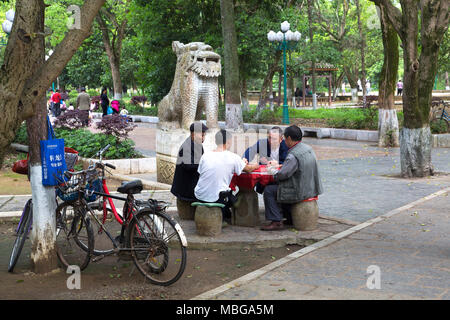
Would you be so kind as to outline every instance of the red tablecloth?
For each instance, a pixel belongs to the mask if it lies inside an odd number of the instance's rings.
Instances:
[[[267,165],[260,165],[260,167],[250,173],[243,172],[238,177],[235,173],[230,184],[230,188],[235,191],[237,185],[241,189],[253,190],[257,182],[264,186],[270,183],[275,182],[273,176],[267,172]],[[309,198],[302,201],[302,202],[318,200],[318,196]]]
[[[257,182],[264,186],[274,181],[273,176],[267,172],[267,168],[266,165],[260,165],[260,167],[250,173],[243,172],[238,177],[235,173],[230,184],[230,188],[235,191],[236,184],[240,189],[248,189],[253,190],[253,189]]]

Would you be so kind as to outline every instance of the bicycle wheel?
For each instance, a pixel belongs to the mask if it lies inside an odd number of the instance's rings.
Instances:
[[[24,207],[20,222],[17,231],[17,236],[13,245],[8,268],[8,272],[12,272],[17,262],[31,227],[32,223],[32,199],[29,199]]]
[[[187,242],[184,234],[179,224],[170,217],[163,213],[154,212],[150,209],[144,208],[139,211],[127,228],[128,241],[127,245],[130,247],[133,259],[136,266],[143,275],[152,283],[158,285],[167,286],[177,281],[183,273],[186,266],[186,250]]]
[[[72,266],[78,266],[82,270],[86,268],[89,263],[94,247],[94,238],[90,220],[86,215],[85,209],[81,206],[74,205],[74,204],[65,202],[59,205],[56,210],[56,240],[57,254],[60,261],[65,268]],[[85,243],[88,248],[82,248],[79,243]]]

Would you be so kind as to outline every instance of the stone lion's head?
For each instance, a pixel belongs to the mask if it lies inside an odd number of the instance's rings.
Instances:
[[[173,41],[172,47],[177,56],[177,64],[181,64],[182,69],[186,71],[191,70],[204,77],[218,77],[221,73],[221,64],[220,57],[217,53],[213,52],[212,47],[202,42],[193,42],[185,45],[177,41]]]

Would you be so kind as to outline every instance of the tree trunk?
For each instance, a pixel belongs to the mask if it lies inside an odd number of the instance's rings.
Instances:
[[[243,111],[249,112],[247,111],[251,110],[249,108],[249,104],[247,86],[247,80],[244,78],[241,83],[241,93],[242,107]]]
[[[363,106],[367,105],[366,104],[366,80],[365,59],[365,39],[362,27],[361,18],[361,11],[360,4],[359,0],[355,0],[357,11],[358,29],[360,37],[360,41],[361,63],[361,83],[363,95]]]
[[[33,226],[31,234],[32,251],[31,256],[31,260],[32,268],[35,273],[48,273],[58,267],[55,244],[56,236],[55,213],[56,209],[55,192],[54,187],[47,187],[42,184],[42,167],[40,153],[40,140],[45,140],[51,137],[47,137],[47,116],[46,99],[42,99],[36,107],[36,112],[34,116],[27,120],[27,129],[30,146],[30,179],[32,191],[33,209]]]
[[[379,8],[380,20],[384,53],[384,61],[380,77],[379,86],[379,95],[378,100],[379,114],[378,127],[379,139],[378,143],[379,147],[399,147],[399,127],[397,115],[394,102],[396,84],[399,60],[398,36],[394,29],[387,18],[384,6],[381,4],[377,7]]]
[[[221,17],[224,46],[224,61],[225,91],[225,118],[226,128],[238,131],[243,131],[243,122],[240,96],[239,73],[239,69],[237,47],[237,37],[235,27],[233,0],[220,0]]]
[[[450,90],[450,85],[448,72],[445,72],[445,90]]]
[[[266,77],[265,77],[260,91],[260,95],[257,108],[256,117],[258,119],[263,109],[265,109],[268,99],[271,99],[272,110],[273,108],[273,79],[274,75],[278,68],[278,64],[281,56],[281,51],[277,49],[274,61],[269,67]]]
[[[401,11],[388,0],[371,0],[376,3],[384,3],[389,20],[402,40],[404,56],[404,84],[403,95],[404,127],[400,134],[400,154],[402,177],[421,177],[433,174],[433,167],[431,161],[431,134],[429,124],[429,114],[434,81],[437,70],[437,60],[442,39],[448,28],[449,18],[449,0],[427,0],[418,1],[412,0],[401,0],[402,9]],[[420,57],[418,47],[419,29],[419,14],[420,16],[420,32],[421,44]]]
[[[125,31],[127,24],[127,20],[125,20],[119,25],[116,20],[116,17],[109,13],[110,18],[115,20],[113,24],[117,27],[116,28],[117,35],[112,32],[113,36],[111,40],[110,35],[110,31],[101,13],[100,12],[96,18],[101,30],[103,42],[108,59],[110,64],[113,83],[114,93],[114,99],[118,100],[122,99],[123,89],[120,72],[121,58],[121,54],[122,42],[125,35]]]
[[[308,0],[307,6],[308,8],[307,12],[308,16],[308,17],[309,41],[311,48],[313,45],[314,32],[313,27],[313,19],[312,12],[313,4],[313,0]],[[315,96],[316,92],[316,74],[315,65],[316,61],[315,61],[314,57],[312,57],[311,62],[311,69],[312,87],[312,91],[313,97]],[[313,109],[315,110],[317,107],[317,100],[313,98]]]
[[[352,102],[358,102],[358,93],[357,74],[358,74],[357,69],[352,71],[350,67],[346,66],[344,66],[344,70],[348,80],[351,88]]]

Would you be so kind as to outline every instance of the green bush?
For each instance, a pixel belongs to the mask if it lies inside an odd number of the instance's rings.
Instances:
[[[129,139],[120,140],[112,135],[107,135],[100,133],[94,134],[87,130],[81,129],[74,130],[56,129],[55,134],[57,138],[63,138],[65,141],[65,146],[70,147],[78,151],[80,156],[87,158],[94,157],[96,153],[110,143],[111,147],[104,155],[105,160],[106,159],[139,158],[143,156],[134,150],[134,142]]]
[[[138,105],[134,105],[130,103],[126,104],[125,103],[125,107],[129,113],[127,114],[130,115],[136,115],[153,116],[157,116],[158,112],[158,111],[157,107],[143,108],[142,106]]]
[[[97,152],[108,144],[111,144],[111,148],[104,154],[105,159],[113,159],[136,158],[144,157],[142,155],[134,150],[134,142],[129,139],[120,140],[111,135],[106,135],[102,133],[98,133],[94,134],[89,131],[84,129],[70,130],[55,128],[54,130],[57,138],[63,138],[65,141],[65,146],[70,147],[78,151],[80,156],[87,158],[93,157]],[[28,140],[25,123],[23,123],[17,132],[14,142],[17,143],[28,145]]]

